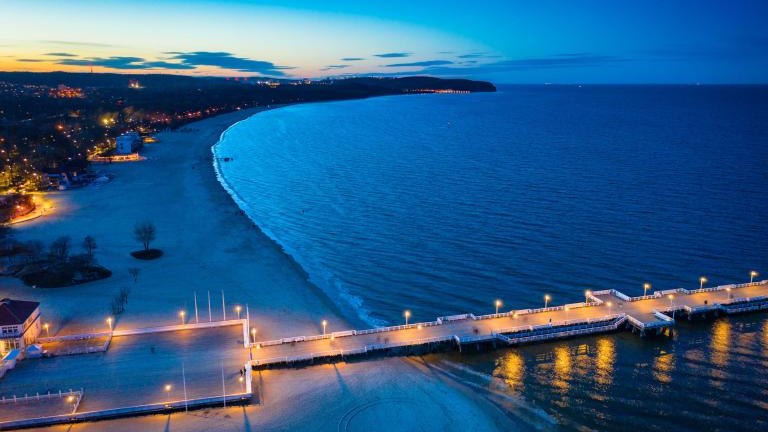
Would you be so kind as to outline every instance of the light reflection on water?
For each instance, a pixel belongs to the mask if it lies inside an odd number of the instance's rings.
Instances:
[[[675,363],[675,357],[674,353],[661,353],[655,357],[653,367],[653,377],[660,383],[666,384],[671,382],[672,378],[672,372],[674,371]]]
[[[727,382],[727,370],[726,366],[728,363],[730,355],[731,337],[731,325],[729,321],[723,320],[717,320],[712,327],[712,336],[709,348],[711,358],[711,362],[713,366],[710,370],[712,379],[711,384],[717,387],[722,388]]]
[[[615,359],[616,354],[615,339],[608,337],[604,337],[597,340],[596,365],[595,379],[598,385],[597,390],[607,390],[607,388],[612,383],[613,379]]]
[[[630,426],[642,426],[648,430],[666,430],[671,427],[680,430],[768,430],[768,369],[768,317],[765,313],[705,321],[679,322],[673,336],[642,338],[627,332],[531,345],[475,354],[461,354],[453,353],[427,356],[427,360],[442,363],[447,358],[455,364],[497,377],[503,385],[494,389],[522,399],[530,406],[541,408],[561,425],[569,429],[620,430]],[[463,379],[473,380],[471,376],[456,373]]]

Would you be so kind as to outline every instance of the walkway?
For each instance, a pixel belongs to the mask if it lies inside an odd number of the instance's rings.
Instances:
[[[673,313],[691,314],[714,311],[731,312],[768,308],[768,280],[747,284],[729,285],[690,291],[682,289],[661,291],[648,296],[631,298],[615,290],[600,291],[588,294],[589,303],[584,302],[533,310],[529,309],[482,316],[469,314],[438,318],[437,321],[366,330],[352,330],[312,336],[303,336],[253,343],[251,351],[252,365],[257,368],[268,366],[310,362],[318,359],[366,354],[375,351],[443,343],[463,344],[478,342],[496,342],[513,344],[615,330],[627,323],[642,333],[674,325]]]

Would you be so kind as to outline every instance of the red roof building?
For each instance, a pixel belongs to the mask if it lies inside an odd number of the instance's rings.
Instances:
[[[18,348],[23,350],[28,345],[34,343],[35,339],[39,336],[41,328],[39,306],[38,302],[15,300],[5,298],[0,301],[0,354],[4,354],[13,349]]]

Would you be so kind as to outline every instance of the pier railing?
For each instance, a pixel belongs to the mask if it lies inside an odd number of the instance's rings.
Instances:
[[[554,312],[586,307],[594,307],[603,305],[604,301],[598,296],[612,295],[624,301],[631,302],[661,298],[671,294],[695,294],[705,292],[721,291],[732,289],[768,284],[768,279],[749,283],[734,284],[691,290],[681,288],[659,291],[649,295],[636,297],[630,297],[614,289],[594,291],[586,295],[587,301],[543,308],[513,310],[505,312],[477,316],[470,313],[439,317],[434,321],[413,323],[404,325],[381,327],[363,330],[349,330],[321,335],[302,336],[255,342],[251,343],[252,347],[265,347],[290,343],[328,339],[333,339],[351,336],[390,332],[435,326],[447,325],[461,321],[470,320],[485,320],[520,316],[541,313]],[[660,312],[653,310],[654,315],[660,320],[645,323],[629,315],[626,319],[639,328],[644,329],[667,326],[672,319]],[[671,306],[663,311],[680,310],[684,307]],[[562,325],[563,321],[556,323],[546,324],[546,326],[553,326]],[[738,299],[731,299],[729,303],[734,303],[746,300]],[[617,314],[600,317],[601,320],[609,316],[616,316]]]

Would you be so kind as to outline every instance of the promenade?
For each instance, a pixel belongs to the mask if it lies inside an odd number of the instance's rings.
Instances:
[[[660,291],[641,297],[629,297],[616,290],[586,292],[584,302],[534,309],[516,310],[481,316],[469,314],[440,317],[434,321],[365,330],[349,330],[317,335],[251,342],[249,314],[243,319],[121,330],[109,333],[108,351],[101,353],[26,360],[1,380],[0,429],[162,412],[227,403],[249,403],[254,392],[250,373],[241,375],[236,372],[245,364],[246,368],[297,367],[318,362],[344,360],[374,353],[407,354],[436,350],[507,346],[630,328],[641,335],[668,332],[677,319],[705,314],[726,314],[768,309],[768,280],[757,282],[691,290],[680,289]]]
[[[422,347],[437,344],[453,344],[458,349],[467,344],[488,342],[509,345],[594,333],[606,332],[628,327],[643,335],[649,332],[659,333],[674,325],[674,318],[705,313],[735,313],[768,308],[768,280],[753,283],[729,285],[691,290],[680,289],[661,291],[642,297],[629,297],[616,290],[585,292],[585,302],[535,309],[526,309],[481,316],[469,314],[436,318],[435,321],[366,330],[350,330],[310,336],[301,336],[270,341],[258,341],[251,344],[250,357],[253,368],[301,365],[324,359],[332,359],[363,355],[378,351],[406,350],[410,347]]]

